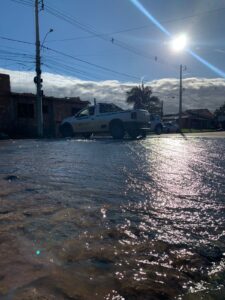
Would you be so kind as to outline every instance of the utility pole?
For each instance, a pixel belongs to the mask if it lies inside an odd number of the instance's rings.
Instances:
[[[182,126],[182,75],[183,67],[181,63],[180,68],[180,81],[179,96],[179,129],[181,132]]]
[[[163,111],[164,105],[164,101],[162,99],[161,104],[161,119],[163,119]]]
[[[41,66],[40,47],[40,43],[39,24],[39,0],[35,0],[35,19],[36,39],[36,78],[35,76],[34,81],[36,84],[36,106],[37,126],[37,134],[39,138],[43,137],[43,120],[42,101],[42,85],[41,70]],[[42,9],[43,7],[43,0],[42,2]]]

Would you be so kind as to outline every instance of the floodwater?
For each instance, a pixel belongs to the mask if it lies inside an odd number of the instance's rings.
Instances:
[[[225,139],[200,137],[186,139],[179,136],[165,137],[149,137],[144,140],[117,142],[110,139],[38,141],[34,140],[0,141],[0,300],[61,300],[65,299],[86,300],[104,299],[108,300],[169,299],[200,300],[225,299],[225,154]]]

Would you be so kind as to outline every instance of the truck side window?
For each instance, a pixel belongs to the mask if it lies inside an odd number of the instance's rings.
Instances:
[[[94,106],[90,106],[89,109],[89,114],[90,116],[94,115],[95,111],[95,107]]]
[[[82,117],[89,116],[89,109],[85,109],[83,110],[79,113],[78,117]]]

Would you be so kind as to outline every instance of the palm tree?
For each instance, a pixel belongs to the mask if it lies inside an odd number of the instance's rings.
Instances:
[[[145,109],[151,112],[155,111],[155,109],[160,107],[160,102],[159,98],[155,96],[151,96],[152,94],[152,90],[150,87],[146,86],[142,83],[142,85],[134,87],[129,91],[128,90],[127,95],[126,102],[129,104],[133,104],[133,108],[136,109]]]

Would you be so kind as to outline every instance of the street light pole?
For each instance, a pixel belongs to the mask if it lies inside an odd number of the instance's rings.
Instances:
[[[180,132],[182,128],[182,89],[183,91],[182,84],[182,75],[183,67],[181,63],[180,68],[180,81],[179,96],[179,128]]]
[[[36,38],[36,76],[34,80],[36,84],[36,109],[37,115],[36,113],[37,119],[37,133],[38,137],[43,137],[43,120],[42,101],[42,90],[41,67],[40,47],[40,43],[39,24],[39,0],[35,0],[35,18]]]

